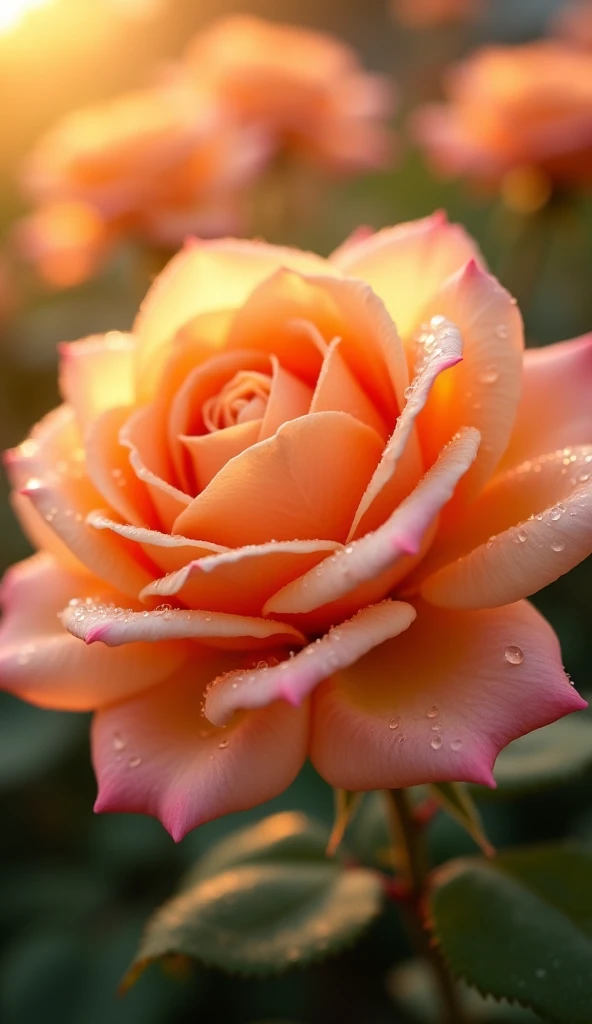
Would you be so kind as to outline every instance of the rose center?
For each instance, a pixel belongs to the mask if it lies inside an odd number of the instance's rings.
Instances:
[[[266,409],[271,387],[271,379],[268,374],[252,371],[239,371],[224,386],[217,395],[211,397],[205,401],[202,407],[203,422],[208,431],[212,432],[246,422],[262,418]]]

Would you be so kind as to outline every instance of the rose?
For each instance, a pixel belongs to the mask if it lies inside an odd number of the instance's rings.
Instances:
[[[200,88],[207,91],[242,123],[262,125],[274,141],[277,149],[297,152],[333,172],[345,172],[384,166],[392,156],[393,138],[383,123],[393,108],[394,87],[385,76],[363,72],[354,49],[330,35],[296,26],[278,24],[250,16],[236,15],[221,19],[195,37],[186,54],[185,69]]]
[[[468,20],[475,16],[480,6],[480,0],[391,0],[390,7],[394,18],[409,28],[420,29]]]
[[[480,50],[449,71],[445,87],[450,101],[444,104],[429,104],[417,111],[412,122],[413,133],[425,150],[431,162],[441,174],[465,175],[483,182],[496,183],[510,172],[527,168],[543,172],[553,184],[588,185],[592,179],[592,55],[561,43],[548,40],[515,47],[488,47]]]
[[[118,239],[132,235],[159,245],[177,247],[191,231],[210,236],[237,230],[241,223],[246,189],[269,156],[269,142],[259,127],[238,125],[227,112],[178,76],[171,76],[169,82],[127,94],[103,104],[69,114],[40,140],[24,168],[23,181],[26,192],[40,207],[17,225],[17,243],[23,255],[36,265],[52,285],[71,285],[90,275]]]
[[[356,790],[456,779],[491,785],[495,755],[509,741],[585,705],[565,678],[555,633],[523,598],[571,568],[591,550],[592,336],[524,354],[521,319],[512,298],[483,268],[474,245],[461,229],[437,215],[347,243],[327,261],[310,254],[241,241],[193,242],[156,279],[130,335],[115,333],[66,345],[61,350],[60,386],[64,400],[7,459],[17,513],[40,553],[10,570],[4,585],[5,618],[0,639],[1,686],[39,706],[96,711],[92,732],[99,810],[143,811],[158,816],[176,839],[203,820],[264,801],[289,785],[308,754],[331,785]]]

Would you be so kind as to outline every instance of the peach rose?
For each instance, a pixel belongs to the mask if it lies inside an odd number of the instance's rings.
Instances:
[[[391,0],[390,7],[394,18],[401,23],[410,28],[419,29],[467,20],[474,16],[481,4],[479,0]]]
[[[60,384],[64,400],[7,459],[16,512],[40,553],[11,569],[4,583],[5,616],[0,639],[1,687],[42,707],[96,711],[91,735],[99,791],[96,809],[156,814],[177,840],[202,821],[268,800],[291,783],[308,755],[327,782],[353,791],[457,779],[493,785],[492,768],[498,751],[511,740],[586,705],[565,677],[556,636],[525,598],[581,561],[592,549],[592,336],[524,353],[521,317],[512,298],[485,270],[469,236],[438,215],[347,243],[329,259],[259,243],[224,240],[189,244],[155,280],[130,334],[111,333],[62,346]]]
[[[450,71],[446,81],[448,104],[431,104],[419,109],[412,121],[412,132],[425,150],[436,171],[445,175],[465,175],[483,182],[496,184],[509,172],[523,168],[537,168],[556,184],[589,185],[592,181],[592,55],[557,42],[543,41],[515,47],[490,47],[480,50]]]
[[[392,156],[392,137],[383,123],[393,107],[394,90],[385,77],[364,72],[353,49],[332,36],[299,27],[276,24],[246,15],[237,15],[222,19],[196,37],[186,54],[186,66],[200,87],[208,90],[245,124],[261,124],[269,131],[278,149],[294,150],[333,171],[353,171],[383,166]]]
[[[118,237],[132,235],[159,245],[178,247],[189,233],[211,236],[237,230],[241,221],[246,188],[269,155],[269,145],[259,128],[239,126],[226,113],[177,79],[162,85],[125,95],[102,105],[68,115],[38,143],[24,170],[24,188],[40,208],[18,226],[17,241],[22,253],[36,264],[52,284],[73,284],[92,273]]]

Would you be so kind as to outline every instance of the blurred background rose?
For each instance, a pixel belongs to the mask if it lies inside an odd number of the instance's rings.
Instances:
[[[592,330],[590,159],[590,57],[583,51],[590,5],[548,0],[482,0],[474,4],[373,0],[349,5],[340,0],[38,0],[3,0],[0,4],[0,94],[4,100],[0,138],[0,425],[3,449],[22,441],[32,423],[56,404],[56,344],[110,328],[126,330],[153,275],[183,232],[236,230],[212,217],[221,213],[243,231],[327,253],[360,224],[377,227],[426,215],[442,205],[476,237],[493,269],[519,298],[531,346]],[[172,890],[181,871],[222,832],[238,827],[236,819],[198,829],[175,848],[157,823],[128,816],[92,816],[94,784],[89,763],[85,717],[38,711],[0,693],[0,1021],[5,1024],[177,1024],[198,1020],[277,1024],[393,1024],[407,1020],[384,987],[384,971],[409,953],[395,920],[375,926],[360,948],[317,967],[262,981],[224,977],[175,963],[166,975],[152,969],[124,1001],[113,995],[147,913]],[[263,66],[283,75],[292,67],[287,55],[297,53],[295,72],[328,99],[319,106],[299,106],[297,133],[278,122],[275,91],[252,120],[266,119],[268,145],[251,186],[243,161],[250,147],[223,146],[200,164],[203,174],[195,190],[179,185],[180,154],[208,152],[207,118],[157,117],[151,103],[146,117],[124,115],[130,97],[177,87],[181,64],[194,56],[236,13],[333,34],[331,74],[299,54],[301,32],[265,51]],[[456,114],[445,85],[449,64],[481,62],[478,50],[517,46],[479,89],[476,134],[490,146],[485,189],[467,165],[447,177],[412,139],[411,125],[419,103],[445,103],[446,116]],[[491,838],[499,845],[569,834],[592,838],[589,778],[578,784],[484,809]],[[583,691],[590,688],[589,567],[583,566],[539,595],[537,602],[561,637],[566,667]],[[328,820],[333,796],[308,769],[273,807],[301,808]],[[429,835],[435,860],[473,849],[454,824],[437,818]],[[0,512],[1,568],[30,553],[5,501]],[[91,147],[64,129],[90,109],[95,120]],[[355,141],[352,173],[343,175],[335,159],[335,140]],[[396,83],[398,105],[394,118],[384,114],[382,80],[365,76],[381,75]],[[326,132],[323,126],[350,125],[352,95],[356,117],[369,114],[363,133]],[[560,64],[519,59],[544,37],[543,53],[561,52]],[[386,136],[396,138],[397,158],[376,167]],[[128,186],[141,173],[149,204]],[[80,154],[92,155],[92,190],[86,162],[80,178]],[[536,148],[541,135],[559,141],[554,150]],[[543,91],[531,75],[533,63],[545,74]],[[311,119],[311,108],[331,115],[328,121]],[[505,1021],[530,1019],[506,1008]]]

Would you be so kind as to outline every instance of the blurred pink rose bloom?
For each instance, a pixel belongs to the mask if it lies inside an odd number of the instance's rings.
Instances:
[[[295,151],[333,172],[349,172],[385,166],[393,157],[393,136],[384,123],[394,106],[394,89],[386,77],[365,72],[352,48],[332,36],[300,27],[272,23],[248,15],[235,15],[219,21],[195,37],[186,54],[186,65],[200,87],[207,89],[245,124],[261,124],[270,134],[278,150]]]
[[[116,240],[133,236],[157,245],[177,247],[189,233],[198,233],[206,237],[238,231],[242,226],[246,189],[268,157],[269,145],[260,129],[238,125],[211,101],[181,81],[170,81],[159,86],[124,95],[102,105],[72,113],[41,139],[28,161],[23,173],[24,190],[39,207],[17,227],[17,242],[22,254],[35,263],[49,282],[60,285],[77,283],[94,271]]]
[[[308,756],[329,784],[351,790],[399,787],[444,780],[492,784],[496,755],[508,742],[586,705],[567,680],[554,630],[525,598],[575,566],[592,551],[592,335],[525,353],[521,318],[513,299],[486,270],[471,238],[439,214],[347,242],[329,258],[254,242],[223,240],[188,244],[155,280],[130,334],[111,333],[62,346],[60,380],[63,401],[7,459],[16,513],[39,553],[9,570],[3,585],[4,617],[0,633],[0,686],[40,707],[95,711],[92,734],[93,760],[99,786],[96,810],[142,812],[157,816],[176,840],[207,819],[264,802],[289,786]]]
[[[463,175],[485,183],[497,184],[507,172],[520,168],[536,168],[546,174],[552,182],[567,185],[588,186],[592,181],[592,55],[555,41],[543,41],[515,47],[490,47],[477,51],[465,61],[450,69],[445,84],[448,101],[421,107],[412,119],[411,130],[437,172],[446,175]]]

